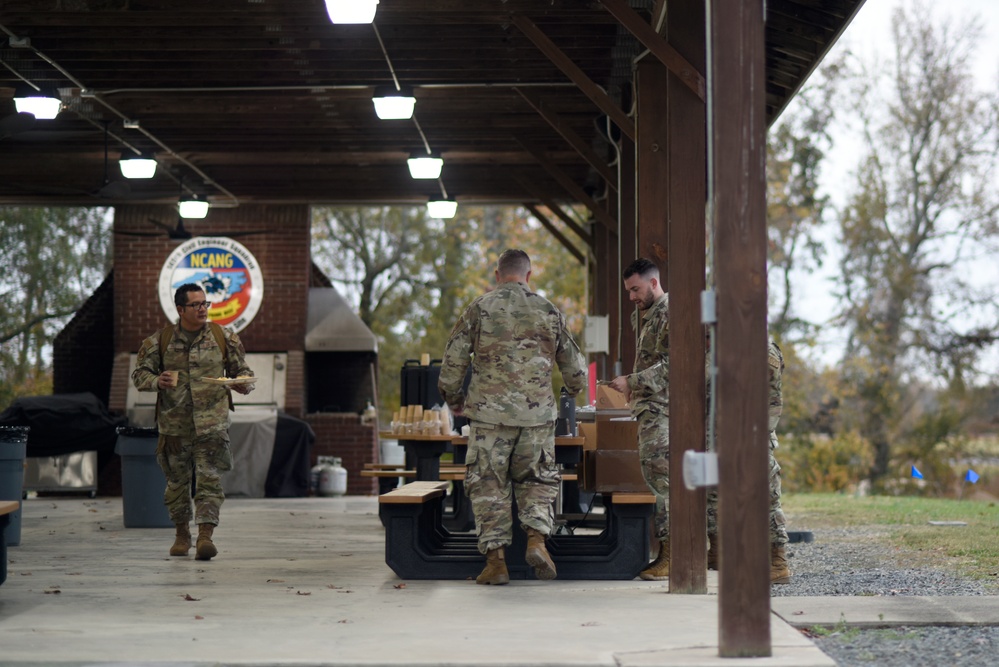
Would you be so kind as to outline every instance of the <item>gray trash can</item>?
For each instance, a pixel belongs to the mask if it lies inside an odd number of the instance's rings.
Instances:
[[[20,545],[24,467],[29,426],[0,426],[0,500],[16,500],[19,504],[18,510],[11,514],[9,523],[4,533],[5,545],[10,546],[16,546]]]
[[[154,428],[120,427],[116,430],[118,435],[115,451],[121,457],[122,467],[123,523],[126,528],[140,528],[173,527],[164,500],[166,479],[156,460],[156,449],[158,441],[158,431]]]

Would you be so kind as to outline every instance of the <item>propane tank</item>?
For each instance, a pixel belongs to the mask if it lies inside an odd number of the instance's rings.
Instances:
[[[346,494],[347,486],[347,470],[341,466],[341,458],[337,457],[332,457],[330,462],[325,464],[320,472],[319,481],[319,495],[326,497],[333,496],[342,496]]]
[[[310,495],[315,496],[319,496],[319,486],[322,469],[326,466],[326,457],[318,457],[318,463],[310,469],[309,488]]]

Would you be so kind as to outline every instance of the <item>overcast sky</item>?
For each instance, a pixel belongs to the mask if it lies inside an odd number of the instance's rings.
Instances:
[[[891,16],[896,7],[914,7],[917,0],[867,0],[855,19],[831,51],[829,57],[834,58],[847,48],[868,63],[874,59],[884,61],[892,57]],[[977,13],[982,23],[982,37],[977,47],[973,70],[979,87],[995,89],[999,81],[999,0],[948,0],[940,2],[934,0],[932,4],[934,15],[940,17],[948,16],[957,24]],[[826,225],[825,239],[829,248],[824,270],[817,274],[800,276],[795,295],[795,307],[799,315],[819,324],[837,310],[837,305],[833,293],[832,277],[837,265],[835,242],[835,224]],[[832,130],[835,144],[822,171],[823,189],[836,207],[843,203],[843,194],[853,189],[856,162],[861,148],[857,127],[837,122]],[[840,360],[845,338],[844,332],[826,327],[820,339],[820,346],[805,355],[814,361],[834,366]],[[988,279],[999,283],[999,268],[992,262]],[[793,106],[787,110],[793,113]]]

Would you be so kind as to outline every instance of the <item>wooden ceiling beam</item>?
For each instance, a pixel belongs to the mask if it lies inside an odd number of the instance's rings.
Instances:
[[[671,72],[675,75],[703,101],[707,100],[705,77],[699,72],[630,7],[624,0],[600,0],[606,9],[654,55]]]
[[[542,118],[566,140],[590,165],[595,170],[600,174],[611,189],[617,192],[617,176],[607,163],[598,156],[593,150],[558,114],[547,107],[542,101],[539,95],[522,88],[514,88]]]
[[[634,124],[630,117],[557,46],[540,30],[536,24],[524,15],[519,14],[514,16],[513,21],[518,28],[529,39],[571,80],[577,85],[583,93],[593,101],[595,105],[611,118],[624,134],[634,141],[635,137]]]
[[[544,154],[517,138],[517,143],[535,159],[574,199],[588,208],[596,219],[608,229],[616,234],[618,227],[618,221],[589,196],[578,184]]]
[[[566,224],[591,250],[595,244],[593,236],[577,221],[562,209],[561,205],[557,202],[532,180],[521,174],[514,173],[512,178],[526,192],[536,199]]]
[[[585,265],[585,257],[565,235],[544,215],[532,204],[528,203],[524,203],[524,205],[539,221],[581,264]]]

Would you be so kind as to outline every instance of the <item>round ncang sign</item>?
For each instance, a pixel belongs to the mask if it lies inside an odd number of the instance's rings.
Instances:
[[[171,321],[177,321],[177,312],[174,302],[174,294],[177,288],[186,283],[194,283],[202,288],[210,305],[208,315],[210,320],[238,332],[242,330],[252,321],[260,307],[264,293],[262,273],[256,260],[249,250],[235,240],[224,237],[196,237],[178,246],[168,257],[161,270],[158,290],[161,307]]]

